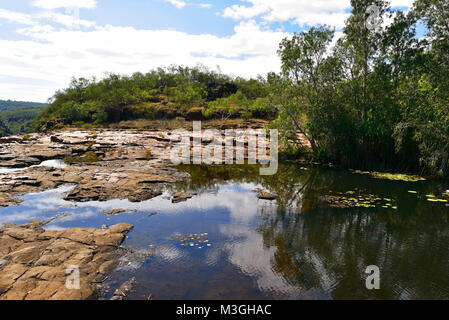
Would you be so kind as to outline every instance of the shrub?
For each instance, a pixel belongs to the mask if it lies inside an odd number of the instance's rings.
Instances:
[[[83,162],[91,163],[95,162],[99,162],[101,160],[96,153],[92,152],[89,152],[85,153],[82,159]]]
[[[146,160],[151,160],[153,157],[152,151],[150,149],[146,149],[145,152],[145,156]]]

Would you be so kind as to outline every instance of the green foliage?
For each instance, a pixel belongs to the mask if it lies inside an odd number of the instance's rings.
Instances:
[[[94,152],[86,152],[83,156],[79,157],[69,156],[64,159],[64,162],[69,165],[71,165],[75,163],[93,163],[101,161],[101,158]]]
[[[276,115],[276,111],[271,104],[269,99],[267,97],[263,98],[257,98],[249,108],[250,113],[252,117],[263,119],[270,119],[275,117]]]
[[[9,101],[0,100],[0,119],[3,123],[3,127],[2,131],[4,135],[9,134],[16,134],[21,133],[30,132],[32,128],[32,121],[36,118],[38,114],[40,109],[46,106],[46,104],[29,102],[14,101],[8,100]]]
[[[82,158],[83,162],[91,163],[95,162],[99,162],[101,160],[96,153],[92,152],[87,152]]]
[[[243,93],[239,92],[228,97],[219,99],[208,104],[208,105],[203,112],[203,114],[207,119],[220,117],[223,120],[231,118],[236,118],[240,116],[243,110],[248,110],[251,105],[251,101]]]
[[[280,129],[284,148],[300,147],[298,132],[309,140],[316,158],[344,165],[370,168],[391,167],[410,169],[445,176],[449,175],[449,83],[447,75],[449,71],[449,31],[447,22],[449,17],[449,6],[445,0],[417,0],[414,9],[408,13],[393,14],[385,0],[352,0],[352,13],[346,23],[343,35],[332,48],[333,30],[325,26],[311,28],[281,42],[279,52],[282,63],[282,72],[280,76],[271,75],[268,80],[271,90],[269,96],[271,103],[279,109],[279,115],[274,125]],[[366,26],[366,8],[372,4],[377,4],[384,19],[393,18],[393,24],[370,31]],[[428,37],[421,39],[416,36],[416,25],[424,21],[429,31]]]
[[[202,105],[207,97],[207,89],[203,84],[199,83],[190,83],[176,87],[174,94],[174,98],[175,102],[180,104],[187,105]]]
[[[1,120],[0,118],[0,137],[10,134],[10,130]]]
[[[4,100],[0,100],[0,111],[5,111],[10,110],[21,109],[40,108],[45,106],[47,105],[43,103],[27,102],[20,101]]]
[[[246,115],[255,116],[272,115],[260,100],[254,110],[254,114],[250,111],[251,101],[266,97],[268,92],[266,82],[261,78],[248,80],[239,78],[235,79],[217,72],[201,67],[191,68],[179,66],[174,66],[164,69],[156,69],[146,74],[136,73],[131,76],[126,76],[110,74],[102,80],[81,78],[72,80],[69,88],[56,92],[51,101],[51,105],[41,113],[35,123],[36,129],[46,129],[57,120],[67,124],[93,123],[99,125],[139,119],[173,119],[179,117],[185,117],[192,108],[206,108],[207,117],[225,118],[229,116],[239,116],[244,111]]]
[[[146,149],[145,152],[145,159],[147,160],[151,160],[153,158],[153,154],[151,150],[150,149]]]

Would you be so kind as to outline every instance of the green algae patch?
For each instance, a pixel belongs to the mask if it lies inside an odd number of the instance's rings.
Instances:
[[[373,172],[369,171],[353,170],[351,171],[358,174],[362,174],[369,175],[374,178],[379,179],[383,179],[395,181],[416,182],[421,181],[425,181],[426,179],[422,177],[414,175],[402,174],[385,173],[377,172],[373,171]]]

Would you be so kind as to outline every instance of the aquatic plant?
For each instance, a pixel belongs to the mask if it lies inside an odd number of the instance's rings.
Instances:
[[[327,203],[330,207],[337,208],[350,208],[354,207],[371,208],[379,208],[392,209],[397,210],[398,208],[393,199],[387,198],[383,198],[379,196],[372,194],[367,194],[361,193],[357,195],[355,191],[349,191],[345,192],[339,192],[335,194],[322,196],[321,200]],[[331,190],[330,193],[334,193]]]
[[[414,175],[402,174],[387,173],[375,172],[356,170],[352,170],[352,172],[359,174],[365,174],[377,179],[385,179],[395,181],[416,182],[421,181],[425,181],[426,179],[422,177]]]

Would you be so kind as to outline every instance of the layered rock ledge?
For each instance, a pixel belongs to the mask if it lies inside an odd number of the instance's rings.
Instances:
[[[9,168],[0,172],[0,207],[5,207],[17,204],[21,201],[17,196],[33,192],[38,192],[58,187],[63,184],[73,184],[77,186],[64,198],[69,201],[79,202],[92,201],[105,201],[118,198],[127,199],[134,202],[145,201],[161,194],[163,184],[176,182],[186,177],[172,167],[166,150],[170,145],[169,140],[160,133],[118,132],[108,131],[93,133],[78,131],[72,132],[68,131],[51,136],[38,134],[34,134],[31,139],[25,140],[18,138],[0,143],[0,168]],[[52,160],[63,159],[70,164],[66,167],[59,167],[38,166],[43,161]],[[89,161],[83,161],[87,156]]]
[[[105,230],[85,228],[77,228],[60,231],[45,231],[42,227],[43,221],[35,221],[24,225],[6,224],[0,227],[0,300],[82,300],[98,298],[99,286],[105,278],[115,267],[122,251],[120,247],[126,235],[133,227],[125,223],[114,225]],[[69,271],[79,270],[79,285],[67,285],[68,277],[74,275]]]

